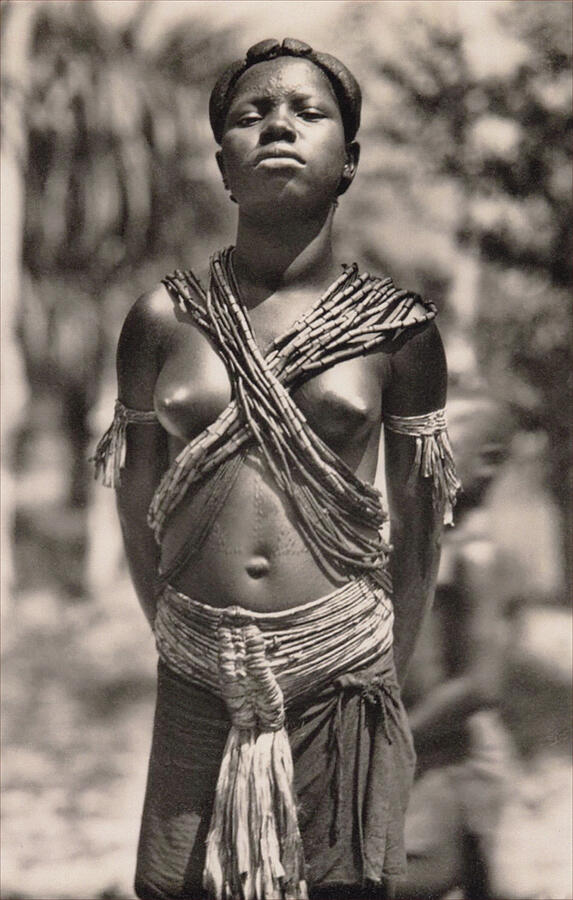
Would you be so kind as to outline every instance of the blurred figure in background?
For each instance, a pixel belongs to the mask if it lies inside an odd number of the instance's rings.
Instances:
[[[508,617],[511,630],[502,668],[500,707],[501,718],[510,739],[510,755],[504,796],[491,867],[494,896],[512,900],[567,900],[573,895],[571,798],[573,794],[572,730],[573,638],[571,610],[564,608],[558,596],[513,597]]]
[[[399,885],[398,896],[407,900],[428,900],[441,897],[454,888],[463,888],[465,898],[485,899],[490,896],[489,864],[493,847],[494,830],[500,810],[503,751],[503,734],[495,710],[500,694],[504,633],[502,602],[496,587],[497,550],[492,539],[488,509],[483,499],[508,454],[513,428],[509,410],[479,389],[451,393],[448,418],[451,438],[463,487],[456,510],[456,528],[445,533],[434,606],[427,616],[404,689],[417,755],[416,778],[407,816],[406,845],[408,860],[407,879]]]

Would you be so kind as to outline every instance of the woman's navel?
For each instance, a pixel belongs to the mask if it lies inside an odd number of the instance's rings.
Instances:
[[[254,555],[256,556],[251,556],[245,565],[245,571],[252,579],[257,580],[266,577],[270,572],[271,567],[269,558],[262,555]]]

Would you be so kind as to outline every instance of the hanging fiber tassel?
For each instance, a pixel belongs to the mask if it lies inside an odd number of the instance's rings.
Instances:
[[[293,765],[289,741],[284,726],[283,695],[266,657],[264,639],[258,627],[241,615],[233,626],[219,626],[219,669],[222,692],[233,723],[228,736],[219,773],[210,827],[207,839],[203,885],[216,900],[302,900],[307,897],[302,842],[298,825],[293,783]]]
[[[215,801],[207,842],[203,886],[217,900],[302,900],[308,896],[304,876],[304,860],[293,789],[293,765],[288,737],[284,728],[277,731],[256,733],[256,729],[242,729],[233,725],[228,736],[217,783]]]
[[[94,463],[96,479],[100,478],[103,486],[118,488],[121,482],[121,469],[125,467],[126,451],[126,432],[128,424],[147,424],[154,423],[158,420],[154,411],[140,411],[126,408],[120,401],[116,399],[113,421],[98,443],[94,455],[90,460]]]
[[[432,478],[432,497],[435,508],[443,508],[443,522],[447,525],[453,525],[453,510],[461,484],[457,476],[452,448],[448,437],[445,410],[441,409],[423,415],[406,417],[386,415],[384,421],[385,427],[396,433],[415,437],[416,441],[414,460],[408,482],[411,487],[419,477]]]
[[[367,669],[392,647],[393,608],[384,589],[378,589],[370,579],[350,582],[325,599],[280,612],[258,613],[235,606],[219,608],[197,601],[168,585],[160,596],[153,629],[160,658],[174,673],[224,701],[231,724],[220,766],[207,841],[202,881],[210,897],[222,900],[301,900],[307,896],[303,847],[298,821],[293,761],[285,723],[285,698],[291,702],[308,693],[309,678],[317,686],[332,683],[334,679],[352,680],[348,670]],[[342,631],[346,637],[341,648]]]

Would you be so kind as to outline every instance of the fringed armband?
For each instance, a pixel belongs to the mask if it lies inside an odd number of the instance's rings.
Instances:
[[[94,463],[95,473],[95,478],[101,478],[103,486],[116,488],[120,485],[121,477],[121,469],[125,466],[126,450],[126,430],[128,424],[153,424],[158,422],[155,411],[141,411],[127,408],[118,399],[115,404],[113,421],[111,425],[101,438],[91,459]]]
[[[453,454],[447,431],[445,408],[416,416],[407,416],[385,415],[384,420],[385,427],[394,432],[416,438],[415,456],[409,480],[410,485],[419,477],[432,478],[433,484],[432,496],[436,506],[443,505],[444,511],[444,524],[453,525],[453,509],[461,484],[457,476]]]

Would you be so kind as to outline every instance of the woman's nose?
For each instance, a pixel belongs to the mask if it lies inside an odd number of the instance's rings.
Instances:
[[[262,145],[273,141],[282,140],[293,143],[296,138],[296,130],[292,118],[286,110],[281,107],[269,113],[265,118],[264,125],[260,133],[260,141]]]

